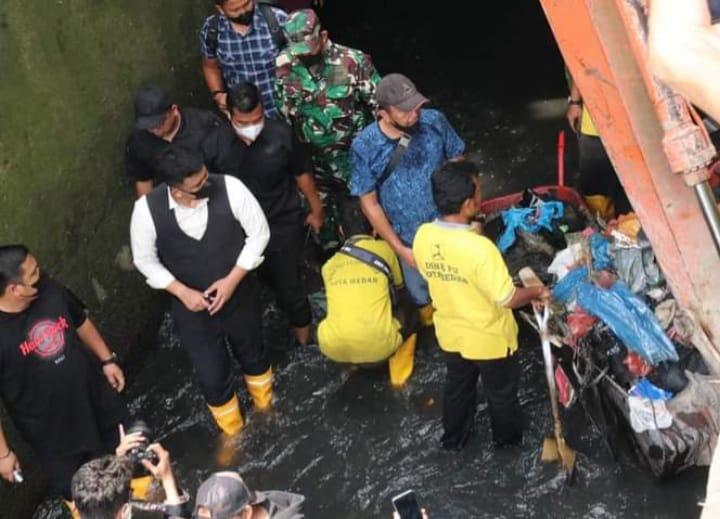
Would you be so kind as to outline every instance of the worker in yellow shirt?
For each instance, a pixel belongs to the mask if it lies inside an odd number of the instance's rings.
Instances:
[[[584,104],[578,88],[573,82],[568,100],[567,120],[572,130],[578,135],[579,143],[579,189],[584,198],[586,204],[593,214],[609,220],[620,214],[629,213],[632,209],[602,142],[598,131],[587,108]]]
[[[479,211],[480,199],[479,180],[476,167],[469,162],[446,163],[432,175],[433,196],[441,217],[420,227],[414,240],[413,251],[421,276],[427,280],[435,311],[435,330],[440,347],[445,352],[447,371],[444,392],[442,446],[447,449],[460,449],[464,447],[473,429],[477,392],[477,382],[480,375],[487,397],[494,442],[498,447],[514,445],[522,440],[523,418],[517,395],[520,371],[516,353],[518,328],[511,309],[521,307],[537,299],[548,299],[550,294],[547,288],[524,288],[514,286],[500,252],[493,242],[480,234],[470,225]]]
[[[374,366],[388,361],[391,384],[396,387],[402,386],[410,376],[413,369],[416,340],[416,332],[419,327],[419,316],[404,287],[402,273],[397,257],[388,244],[371,236],[369,224],[361,216],[345,224],[344,232],[351,237],[323,266],[322,274],[327,296],[327,316],[318,326],[318,341],[321,352],[335,362],[367,366]]]

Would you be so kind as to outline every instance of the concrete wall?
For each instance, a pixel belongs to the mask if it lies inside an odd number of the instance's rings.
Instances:
[[[112,347],[122,352],[143,340],[140,332],[147,327],[154,297],[138,273],[121,267],[119,253],[128,242],[128,227],[133,198],[123,170],[124,142],[132,120],[132,90],[146,82],[156,82],[169,88],[182,103],[207,105],[200,69],[197,32],[204,16],[213,10],[213,2],[170,0],[1,0],[0,5],[0,243],[23,242],[30,246],[46,269],[82,296]],[[0,489],[2,514],[24,518],[42,489],[34,488],[32,476],[27,483],[9,494]],[[29,475],[41,473],[42,468],[25,463]]]
[[[36,252],[42,265],[80,294],[101,323],[106,334],[121,349],[128,346],[132,333],[141,323],[143,305],[137,302],[151,299],[138,273],[125,271],[118,267],[118,254],[128,241],[128,224],[133,196],[123,174],[124,143],[132,118],[131,92],[140,84],[154,81],[166,86],[183,101],[206,105],[199,62],[197,32],[204,16],[213,9],[213,1],[187,2],[172,0],[3,0],[0,4],[0,243],[25,242]],[[202,103],[192,101],[194,94]]]

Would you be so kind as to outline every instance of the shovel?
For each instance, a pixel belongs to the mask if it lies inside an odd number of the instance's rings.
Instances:
[[[572,481],[576,458],[576,453],[567,443],[564,438],[560,416],[554,375],[548,322],[550,314],[549,304],[545,302],[542,315],[536,306],[534,312],[541,340],[546,379],[548,387],[552,414],[554,425],[554,437],[544,439],[541,458],[542,462],[549,462],[560,461],[566,473],[568,481]],[[542,286],[542,283],[531,268],[526,267],[519,272],[519,276],[525,287]]]

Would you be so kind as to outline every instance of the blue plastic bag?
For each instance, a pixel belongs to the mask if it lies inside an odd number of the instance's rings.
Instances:
[[[672,393],[666,391],[656,386],[646,379],[642,378],[630,389],[629,394],[633,396],[650,399],[651,400],[661,400],[666,401],[672,399],[673,397]]]
[[[654,366],[663,361],[679,361],[677,351],[658,322],[654,314],[645,303],[632,293],[623,282],[617,281],[610,290],[605,290],[585,281],[578,284],[576,288],[578,304],[587,312],[603,321],[622,342],[629,349],[639,354],[649,364]]]
[[[589,243],[591,252],[593,259],[593,268],[596,270],[602,270],[614,268],[614,263],[610,253],[610,243],[605,237],[597,233],[595,233],[590,236]]]
[[[581,282],[586,282],[588,278],[588,268],[584,266],[569,271],[567,275],[554,286],[552,293],[553,299],[563,304],[567,304],[576,299],[577,295],[577,288]]]
[[[532,233],[536,233],[543,229],[550,231],[553,229],[553,221],[563,217],[564,213],[564,207],[563,203],[554,201],[548,202],[539,201],[537,207],[525,208],[513,208],[500,212],[505,226],[505,230],[498,240],[498,248],[503,252],[507,251],[515,242],[517,229]]]

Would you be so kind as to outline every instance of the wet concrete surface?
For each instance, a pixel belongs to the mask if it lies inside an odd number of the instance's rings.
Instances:
[[[454,454],[439,449],[441,401],[444,366],[431,329],[422,333],[413,376],[405,388],[397,392],[389,387],[386,369],[352,370],[328,363],[314,347],[288,349],[289,335],[283,319],[271,305],[265,315],[266,339],[275,361],[276,400],[271,414],[247,413],[247,427],[234,446],[230,466],[240,471],[252,488],[293,490],[307,496],[306,515],[311,518],[391,517],[390,497],[412,487],[433,518],[499,518],[532,517],[594,518],[697,517],[707,474],[705,469],[693,469],[665,482],[655,481],[636,464],[629,449],[622,449],[617,462],[608,455],[601,440],[578,409],[565,413],[569,443],[579,452],[576,484],[568,488],[557,466],[540,463],[541,439],[551,427],[537,336],[522,328],[520,357],[523,371],[520,396],[528,427],[521,447],[496,451],[490,443],[488,416],[482,404],[477,411],[476,433],[465,450]],[[380,72],[402,71],[414,78],[422,91],[448,116],[468,143],[468,155],[480,164],[486,198],[530,186],[555,182],[557,132],[565,127],[556,100],[566,95],[562,66],[538,6],[510,5],[489,17],[477,7],[471,13],[460,7],[424,12],[413,10],[409,1],[354,3],[357,12],[330,2],[325,15],[335,40],[372,51]],[[195,385],[187,357],[172,335],[167,320],[154,343],[135,351],[129,362],[130,383],[127,394],[133,412],[147,419],[172,456],[179,482],[192,493],[203,479],[217,469],[218,435]],[[50,502],[36,517],[58,517],[60,509]],[[250,405],[243,387],[240,392],[246,410]],[[570,137],[569,171],[574,162]]]

